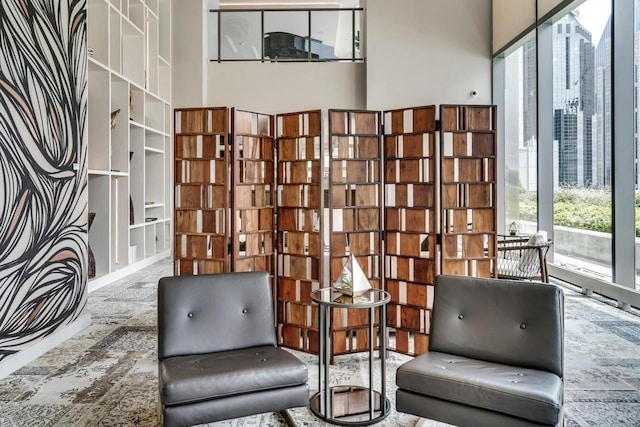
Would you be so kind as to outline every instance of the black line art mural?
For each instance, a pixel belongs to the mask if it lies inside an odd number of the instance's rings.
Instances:
[[[0,155],[0,362],[77,319],[86,310],[87,274],[87,180],[86,160],[87,92],[86,0],[0,0]]]

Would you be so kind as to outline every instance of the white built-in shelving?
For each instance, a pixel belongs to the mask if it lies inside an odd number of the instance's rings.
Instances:
[[[88,33],[89,137],[88,154],[89,176],[89,212],[97,213],[89,233],[89,242],[95,257],[96,273],[94,280],[108,282],[109,277],[128,267],[168,255],[171,249],[172,194],[171,161],[172,154],[171,89],[171,0],[88,0]],[[117,110],[114,127],[111,118]]]

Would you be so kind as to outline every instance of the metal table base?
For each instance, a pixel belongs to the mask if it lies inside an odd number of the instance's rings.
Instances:
[[[367,291],[373,295],[368,302],[365,298],[359,302],[349,303],[339,299],[333,300],[335,290],[331,288],[325,288],[312,292],[312,300],[318,304],[319,322],[319,377],[318,392],[310,398],[310,408],[313,414],[323,420],[333,424],[347,426],[361,426],[374,424],[383,420],[390,414],[391,408],[390,400],[386,396],[386,305],[390,299],[389,293],[376,289]],[[329,325],[330,307],[368,309],[369,355],[369,387],[348,385],[330,386],[331,337]],[[375,312],[375,307],[380,307],[380,340],[379,347],[381,383],[380,391],[374,390],[373,386],[374,378],[374,356],[375,338],[374,334]]]

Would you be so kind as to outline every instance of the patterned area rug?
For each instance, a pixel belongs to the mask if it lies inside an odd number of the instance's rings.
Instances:
[[[159,277],[171,275],[171,262],[165,260],[89,295],[89,307],[93,325],[13,374],[0,381],[0,427],[73,426],[158,426],[157,409],[156,336],[156,285]],[[566,290],[565,372],[565,409],[568,427],[583,426],[640,426],[640,316],[620,310],[596,298],[590,298]],[[331,372],[331,381],[336,384],[365,385],[368,381],[366,354],[337,357]],[[248,427],[285,426],[285,419],[279,413],[269,413],[207,425],[211,426]],[[395,408],[395,370],[410,357],[390,352],[387,362],[387,394]],[[288,412],[298,426],[328,426],[315,417],[308,408],[294,408]],[[389,417],[377,425],[386,426],[414,426],[419,418],[392,410]],[[317,356],[291,351],[308,364],[310,390],[315,393],[318,387]],[[420,426],[433,427],[446,425],[431,421],[423,421]],[[380,379],[376,374],[376,387]]]

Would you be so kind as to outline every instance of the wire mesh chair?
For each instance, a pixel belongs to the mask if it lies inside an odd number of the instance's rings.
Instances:
[[[498,262],[497,266],[498,278],[522,280],[539,280],[545,283],[549,282],[547,267],[546,256],[552,244],[552,240],[546,240],[543,242],[532,244],[527,237],[506,237],[498,240]]]

